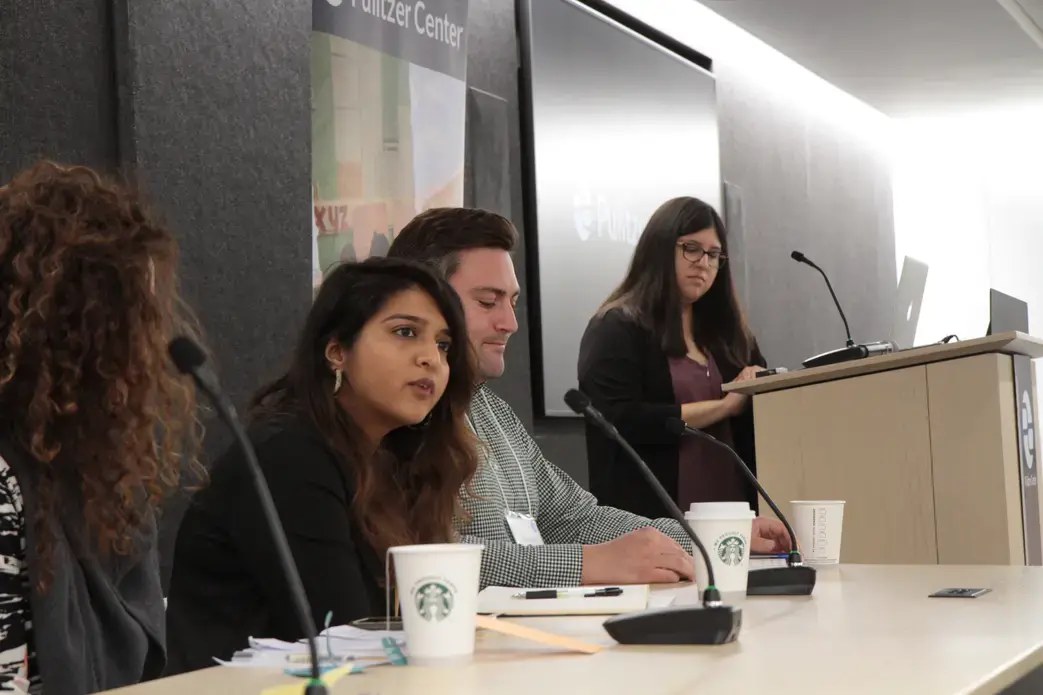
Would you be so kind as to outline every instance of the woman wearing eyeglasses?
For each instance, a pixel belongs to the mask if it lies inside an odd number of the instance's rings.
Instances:
[[[676,417],[734,447],[749,465],[755,468],[752,415],[745,396],[722,393],[722,384],[751,379],[765,364],[740,308],[727,263],[728,239],[722,220],[711,206],[690,196],[668,200],[651,217],[641,235],[625,279],[606,300],[589,323],[581,343],[578,364],[579,386],[635,448],[683,510],[693,502],[750,501],[757,509],[755,493],[723,451],[698,437],[676,437],[665,423]],[[663,516],[667,511],[619,446],[588,424],[586,435],[591,489],[601,503],[653,518]]]

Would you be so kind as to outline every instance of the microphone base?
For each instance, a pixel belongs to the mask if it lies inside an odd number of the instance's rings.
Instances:
[[[328,691],[325,684],[321,682],[317,683],[315,682],[311,682],[304,688],[304,695],[328,695]]]
[[[747,596],[804,596],[811,595],[816,584],[817,572],[813,567],[805,566],[789,566],[785,567],[774,567],[748,571]]]
[[[804,360],[802,364],[805,368],[810,368],[823,366],[861,359],[868,356],[868,350],[862,345],[853,345],[820,354]]]
[[[607,633],[621,645],[720,645],[735,641],[739,634],[742,621],[741,609],[728,606],[709,607],[697,606],[685,606],[675,608],[655,609],[608,618],[603,624]]]

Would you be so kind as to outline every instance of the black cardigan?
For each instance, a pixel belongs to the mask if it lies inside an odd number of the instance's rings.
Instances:
[[[176,546],[167,614],[168,675],[213,666],[213,656],[228,660],[236,650],[247,648],[248,637],[271,637],[292,641],[303,637],[246,464],[238,449],[232,448],[215,465],[208,486],[195,495],[180,527]],[[350,511],[354,488],[351,477],[327,447],[314,426],[297,417],[270,424],[251,435],[318,627],[331,610],[333,626],[385,613],[385,595],[377,580],[384,577],[384,563],[363,540]]]
[[[673,499],[677,498],[679,438],[667,431],[666,420],[680,417],[681,407],[676,403],[667,355],[653,334],[617,309],[595,317],[589,323],[581,341],[578,363],[579,386],[643,458]],[[620,447],[596,428],[586,424],[586,438],[590,487],[600,503],[651,518],[667,516],[667,510]],[[756,474],[752,407],[729,421],[736,450]],[[713,354],[726,384],[734,379],[742,369],[730,364],[723,356]],[[749,485],[748,497],[754,510],[758,509],[756,491]],[[753,363],[762,366],[767,363],[755,346]]]

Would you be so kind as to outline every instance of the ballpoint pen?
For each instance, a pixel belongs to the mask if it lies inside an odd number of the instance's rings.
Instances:
[[[551,599],[578,598],[611,597],[623,595],[623,589],[619,587],[607,587],[597,589],[592,591],[589,589],[560,589],[533,590],[516,593],[512,595],[513,598],[524,599]]]

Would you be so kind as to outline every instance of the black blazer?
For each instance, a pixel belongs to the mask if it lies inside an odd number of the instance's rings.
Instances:
[[[665,423],[670,418],[679,418],[681,409],[675,398],[667,355],[654,335],[616,308],[590,320],[581,341],[578,363],[579,387],[614,425],[642,457],[673,499],[677,498],[679,438],[668,431]],[[587,423],[586,438],[590,487],[599,503],[623,509],[650,518],[667,517],[668,511],[620,447],[596,428]],[[736,450],[756,474],[752,407],[729,421]],[[741,370],[716,354],[712,354],[726,383],[734,379]],[[756,491],[749,485],[749,499],[754,510],[758,509]],[[755,345],[753,363],[763,366],[766,362]]]
[[[230,449],[215,465],[209,485],[195,495],[181,525],[177,539],[167,612],[168,675],[214,666],[213,657],[229,659],[236,650],[247,648],[248,637],[271,637],[292,641],[303,638],[247,466],[238,449]],[[301,418],[282,418],[250,433],[319,630],[328,611],[332,611],[332,625],[341,625],[362,617],[385,615],[385,595],[377,580],[385,575],[383,562],[364,541],[350,511],[354,493],[351,475],[329,450],[315,427]]]

